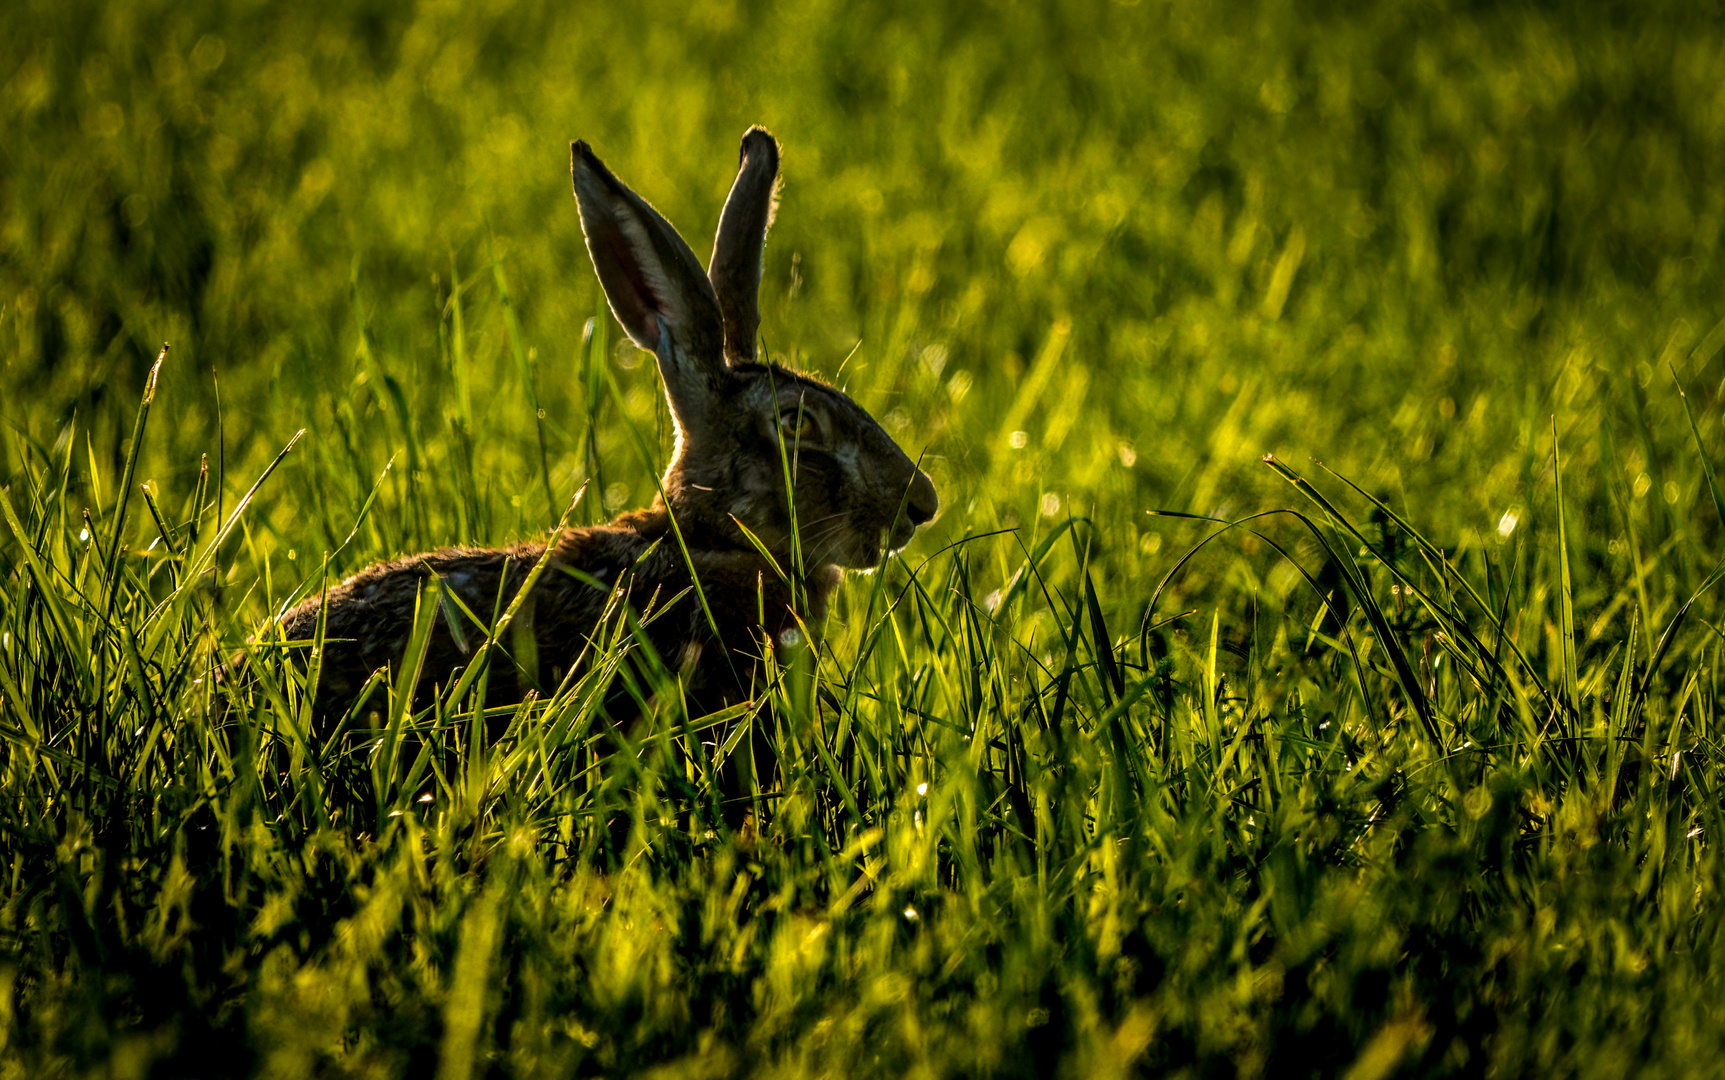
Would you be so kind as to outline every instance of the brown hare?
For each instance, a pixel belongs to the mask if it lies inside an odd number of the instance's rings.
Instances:
[[[279,630],[288,640],[313,640],[321,620],[325,637],[318,689],[320,712],[343,711],[373,671],[402,663],[418,607],[437,601],[437,615],[419,672],[418,699],[455,682],[498,612],[505,609],[543,556],[546,564],[499,645],[506,654],[534,653],[534,663],[512,663],[492,653],[487,704],[518,702],[528,690],[555,688],[618,599],[653,615],[639,632],[669,670],[682,672],[692,712],[747,700],[765,641],[790,642],[799,615],[815,629],[844,568],[873,568],[937,513],[935,486],[865,410],[837,389],[806,375],[755,359],[764,239],[775,212],[780,147],[758,126],[742,137],[740,168],[724,206],[708,271],[670,224],[603,165],[584,141],[571,144],[573,185],[589,254],[613,314],[634,343],[655,356],[675,426],[675,448],[654,504],[597,527],[566,529],[551,545],[525,543],[502,549],[446,549],[375,564],[282,615]],[[801,582],[792,553],[800,547]]]

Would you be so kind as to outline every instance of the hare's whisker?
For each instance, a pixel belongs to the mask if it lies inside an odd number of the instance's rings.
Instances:
[[[813,527],[848,515],[849,511],[838,511],[814,519],[798,522],[799,529],[803,530],[807,530]]]
[[[839,521],[804,538],[805,547],[819,544],[836,535],[841,534],[847,530],[850,523],[846,521]]]

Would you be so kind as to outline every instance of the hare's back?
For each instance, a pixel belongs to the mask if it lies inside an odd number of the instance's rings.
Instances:
[[[356,686],[377,669],[400,662],[412,637],[415,613],[428,603],[439,604],[422,670],[424,679],[441,683],[449,671],[464,664],[497,617],[506,610],[545,552],[544,544],[524,543],[501,549],[450,548],[399,558],[367,567],[320,595],[309,598],[280,618],[280,633],[289,641],[310,641],[316,636],[320,619],[324,622],[323,690],[337,694]],[[613,582],[650,544],[631,528],[599,527],[570,531],[562,537],[536,589],[530,621],[557,626],[558,636],[575,638],[599,616],[606,593],[581,578],[600,583]]]
[[[467,607],[490,612],[493,599],[501,594],[506,604],[544,550],[544,544],[523,544],[504,549],[447,549],[407,556],[369,566],[329,589],[327,595],[312,596],[284,615],[280,621],[283,634],[290,640],[308,640],[314,635],[320,615],[327,610],[325,634],[328,639],[351,639],[373,646],[405,646],[405,640],[387,641],[407,633],[422,591],[433,579],[440,582]]]

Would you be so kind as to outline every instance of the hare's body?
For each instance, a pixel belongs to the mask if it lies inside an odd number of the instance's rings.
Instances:
[[[648,645],[670,670],[684,669],[692,702],[712,709],[746,698],[763,631],[774,642],[796,627],[792,592],[777,570],[752,550],[692,549],[685,560],[663,508],[626,514],[609,525],[563,531],[504,648],[505,663],[493,662],[486,703],[507,704],[519,700],[528,689],[552,690],[576,664],[610,607],[658,613],[646,627]],[[472,659],[492,620],[513,602],[519,589],[545,554],[545,544],[521,544],[505,549],[447,549],[370,566],[330,590],[326,599],[311,598],[283,616],[280,628],[289,639],[310,640],[316,634],[321,605],[328,603],[320,693],[338,707],[352,698],[372,672],[401,661],[412,634],[417,606],[430,602],[438,605],[422,664],[418,696],[422,699]],[[829,564],[804,581],[805,619],[818,623],[839,571]],[[535,673],[520,661],[519,633],[532,635]],[[703,609],[692,585],[697,576],[708,605]]]
[[[693,707],[714,707],[747,698],[762,649],[778,647],[799,623],[815,631],[844,567],[873,567],[936,513],[934,486],[869,415],[840,391],[802,374],[755,361],[756,305],[764,240],[775,206],[779,147],[758,127],[744,135],[739,172],[727,201],[707,272],[667,221],[607,171],[582,142],[571,146],[574,186],[590,255],[613,312],[634,343],[655,355],[676,427],[676,446],[654,505],[601,526],[560,533],[532,594],[520,606],[501,651],[514,662],[490,667],[488,704],[506,703],[560,683],[609,616],[625,610],[641,617],[645,641],[668,670],[682,672]],[[400,664],[413,634],[415,611],[436,603],[435,622],[419,670],[419,694],[453,683],[547,549],[527,543],[506,549],[452,549],[376,564],[283,615],[278,629],[290,641],[312,640],[323,622],[319,709],[342,709],[372,672]],[[796,588],[783,575],[805,568]]]

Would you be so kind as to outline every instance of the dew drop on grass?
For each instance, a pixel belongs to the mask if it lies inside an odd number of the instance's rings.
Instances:
[[[1022,449],[1027,445],[1028,439],[1028,432],[1020,430],[1011,433],[1008,440],[1011,447],[1015,449]]]
[[[191,51],[190,58],[194,67],[200,72],[206,74],[212,72],[220,66],[225,58],[226,48],[225,42],[219,37],[206,34],[198,40]]]
[[[925,782],[918,784],[916,789],[918,796],[926,796],[928,788],[928,784]]]
[[[1519,516],[1514,509],[1505,511],[1497,525],[1497,533],[1502,538],[1508,538],[1519,523]]]
[[[919,914],[913,906],[907,906],[904,910],[903,914],[905,919],[909,921],[917,921],[919,918]]]

